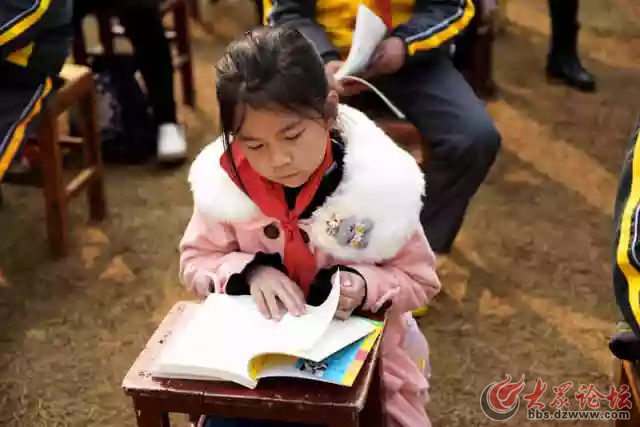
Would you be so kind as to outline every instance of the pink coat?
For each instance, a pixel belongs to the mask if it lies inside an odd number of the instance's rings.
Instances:
[[[424,186],[423,174],[413,158],[398,146],[361,112],[341,104],[338,122],[345,142],[344,175],[339,187],[313,215],[311,219],[300,221],[300,226],[310,237],[310,245],[316,256],[318,269],[340,264],[354,267],[366,278],[368,290],[364,309],[374,309],[391,299],[390,317],[382,345],[386,407],[390,426],[422,427],[431,425],[424,409],[427,397],[428,346],[410,312],[422,307],[440,291],[440,284],[435,271],[435,258],[419,222]],[[262,214],[255,204],[236,186],[221,167],[219,160],[224,151],[220,141],[208,145],[196,159],[191,168],[189,178],[194,198],[194,212],[180,245],[181,279],[186,288],[203,296],[209,293],[212,284],[218,292],[223,292],[227,278],[232,274],[241,271],[258,251],[283,253],[282,237],[268,238],[263,229],[270,224],[278,225],[277,221]],[[368,246],[361,248],[341,244],[326,231],[329,219],[348,217],[369,221],[373,225],[368,236]]]

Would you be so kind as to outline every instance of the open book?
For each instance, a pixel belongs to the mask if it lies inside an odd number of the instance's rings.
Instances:
[[[355,28],[352,37],[351,48],[347,58],[340,69],[336,72],[335,77],[337,81],[348,80],[354,80],[367,86],[382,99],[382,100],[398,118],[405,119],[404,113],[397,107],[380,91],[373,85],[358,75],[365,72],[379,44],[385,37],[387,33],[387,28],[383,20],[367,7],[360,3],[356,19]]]
[[[287,314],[279,321],[266,319],[260,313],[251,296],[231,296],[224,294],[211,294],[181,332],[174,336],[159,358],[152,372],[154,377],[222,381],[234,382],[253,389],[262,377],[292,377],[313,379],[348,386],[352,385],[369,352],[384,326],[379,322],[353,316],[345,321],[334,319],[339,297],[339,286],[336,273],[331,293],[324,303],[317,307],[307,306],[307,312],[298,318]]]

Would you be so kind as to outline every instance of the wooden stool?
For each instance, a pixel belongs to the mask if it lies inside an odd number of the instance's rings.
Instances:
[[[624,360],[620,360],[614,357],[614,382],[619,392],[623,385],[627,385],[631,394],[631,398],[632,406],[629,419],[618,419],[613,422],[615,427],[636,427],[640,426],[640,367],[632,362]]]
[[[197,4],[194,0],[165,0],[161,3],[160,12],[164,16],[172,14],[172,28],[167,28],[166,36],[170,43],[175,44],[177,53],[174,57],[173,63],[174,69],[179,71],[185,104],[191,107],[195,107],[195,89],[193,71],[193,60],[190,43],[189,22],[189,16],[195,16],[199,18]],[[115,51],[114,42],[116,38],[125,36],[124,30],[120,26],[115,24],[112,16],[103,14],[96,16],[98,23],[98,28],[104,55],[113,55]],[[94,55],[88,53],[82,28],[75,28],[73,55],[76,63],[85,65],[89,64],[89,57]]]
[[[154,362],[170,340],[174,332],[179,332],[194,313],[199,303],[191,302],[180,302],[174,306],[152,337],[124,379],[123,386],[125,393],[132,398],[138,427],[166,427],[170,425],[168,413],[207,414],[231,418],[301,422],[322,424],[331,427],[384,427],[385,419],[382,410],[382,398],[379,353],[380,338],[373,348],[354,385],[348,388],[324,383],[289,379],[262,379],[257,389],[251,390],[234,384],[218,382],[164,380],[152,378],[150,372]]]
[[[417,128],[410,121],[400,119],[393,114],[389,108],[378,96],[368,91],[353,97],[349,97],[341,101],[362,111],[370,118],[397,144],[407,150],[415,157],[419,164],[424,165],[427,163],[430,157],[430,148],[428,142],[424,140]]]
[[[379,117],[374,119],[376,124],[395,142],[410,152],[417,160],[420,165],[425,165],[428,161],[430,157],[430,150],[428,142],[424,140],[422,136],[414,125],[406,120],[401,120],[391,116],[387,117]]]
[[[5,182],[10,183],[43,186],[48,237],[51,251],[54,256],[65,256],[68,251],[68,205],[72,198],[80,194],[82,190],[86,190],[89,204],[89,217],[91,222],[101,222],[106,216],[106,205],[104,191],[104,170],[101,158],[100,137],[98,128],[93,76],[91,70],[85,67],[65,64],[59,76],[64,82],[61,88],[54,92],[48,100],[38,118],[39,122],[35,142],[38,148],[41,173],[40,182],[34,182],[30,179],[26,180],[7,174]],[[62,145],[82,149],[84,167],[65,185],[63,174]],[[76,104],[79,108],[82,138],[63,137],[59,136],[58,121],[60,116]],[[28,144],[33,141],[24,141]]]

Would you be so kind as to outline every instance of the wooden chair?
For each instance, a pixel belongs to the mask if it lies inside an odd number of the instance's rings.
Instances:
[[[68,216],[68,203],[85,189],[88,197],[90,221],[102,222],[107,212],[104,190],[104,169],[102,163],[93,76],[89,68],[72,65],[65,65],[60,75],[63,82],[61,87],[53,93],[40,114],[37,137],[34,141],[28,140],[26,144],[37,143],[41,173],[41,182],[36,184],[43,186],[48,237],[51,251],[54,256],[63,256],[67,254],[69,245],[68,236],[69,223]],[[78,138],[60,137],[58,127],[59,117],[75,105],[79,107],[82,137]],[[65,185],[63,174],[63,164],[61,146],[82,150],[84,167]],[[18,178],[7,173],[4,183],[33,184],[33,182],[20,182]]]
[[[168,413],[199,414],[214,414],[222,417],[317,423],[333,427],[384,427],[385,418],[382,412],[382,399],[379,351],[380,338],[369,355],[354,385],[348,388],[323,383],[299,381],[292,379],[263,379],[258,388],[253,390],[227,383],[196,381],[161,380],[152,378],[150,371],[158,355],[170,341],[174,332],[180,330],[193,314],[198,302],[181,302],[176,304],[154,334],[124,379],[123,386],[126,394],[132,398],[138,427],[166,427],[170,425]]]
[[[185,104],[191,107],[195,107],[195,91],[193,69],[193,59],[190,42],[189,25],[189,16],[199,19],[197,2],[193,0],[164,0],[161,4],[160,13],[164,16],[171,15],[172,26],[167,29],[167,38],[176,48],[173,64],[175,69],[179,71]],[[114,44],[116,38],[125,36],[124,29],[116,23],[113,16],[102,14],[97,16],[99,35],[104,55],[113,55],[115,51]],[[76,63],[85,65],[90,62],[90,57],[97,54],[88,52],[82,28],[77,28],[74,38],[73,55]]]
[[[361,94],[341,100],[343,102],[366,113],[394,142],[411,153],[421,165],[426,164],[430,157],[430,148],[428,142],[424,140],[417,128],[410,121],[400,119],[393,114],[389,108],[378,96],[368,91]]]

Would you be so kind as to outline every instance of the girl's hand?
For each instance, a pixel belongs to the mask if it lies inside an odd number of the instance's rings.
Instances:
[[[338,318],[345,320],[351,315],[353,311],[361,305],[366,294],[366,284],[363,278],[357,274],[343,271],[340,271],[341,286],[340,289],[340,297],[337,311],[335,315]]]
[[[294,316],[301,316],[305,311],[305,303],[304,296],[299,286],[286,275],[278,270],[271,267],[261,267],[251,275],[250,282],[250,292],[260,311],[266,318],[278,320],[287,312]]]

